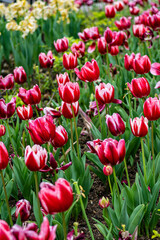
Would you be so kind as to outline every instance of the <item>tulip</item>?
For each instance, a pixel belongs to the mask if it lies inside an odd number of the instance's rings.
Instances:
[[[77,59],[77,55],[76,54],[74,55],[71,53],[70,52],[68,56],[66,53],[63,55],[63,67],[64,65],[65,69],[70,70],[75,69],[78,64]]]
[[[131,14],[134,15],[138,15],[138,14],[140,10],[139,8],[135,6],[136,7],[132,7],[129,9]]]
[[[12,235],[10,231],[9,225],[3,220],[0,220],[0,239],[5,240],[11,240],[12,239]]]
[[[121,1],[117,1],[117,3],[116,1],[114,5],[116,9],[118,11],[119,11],[123,10],[124,6],[123,2]]]
[[[31,104],[29,105],[34,105],[39,103],[41,99],[41,92],[38,86],[39,85],[35,85],[32,89],[28,90],[27,90],[23,88],[19,88],[19,92],[18,96],[26,105]]]
[[[137,117],[132,120],[131,118],[130,121],[131,130],[134,136],[139,137],[145,137],[143,136],[147,135],[148,131],[148,121],[146,117],[145,119],[142,115],[141,118],[139,118]]]
[[[86,143],[89,148],[91,153],[96,153],[97,155],[97,147],[98,149],[101,145],[103,141],[99,139],[95,139],[97,140],[90,141]]]
[[[76,67],[75,72],[77,74],[78,78],[82,80],[83,81],[88,82],[92,82],[98,79],[100,74],[99,68],[97,63],[93,58],[91,63],[89,62],[85,63],[85,64],[81,69],[81,71],[79,71]]]
[[[47,55],[44,53],[40,53],[39,56],[39,60],[41,67],[45,68],[49,68],[53,67],[53,64],[55,59],[53,57],[52,51],[49,51],[47,54]]]
[[[112,116],[108,115],[106,115],[106,122],[109,130],[113,136],[117,136],[123,134],[125,131],[125,125],[121,117],[118,113],[114,113]]]
[[[147,30],[147,28],[142,24],[138,24],[140,25],[133,25],[132,29],[133,31],[134,36],[139,37],[137,38],[143,39],[144,35]]]
[[[47,115],[51,115],[53,119],[54,118],[58,118],[62,115],[60,111],[59,110],[55,110],[55,109],[49,107],[45,107],[43,110],[44,114]]]
[[[3,78],[4,77],[0,76],[0,88],[1,90],[5,90],[12,89],[14,86],[14,79],[13,74],[8,74],[7,76]]]
[[[14,72],[14,78],[15,82],[19,84],[23,84],[25,81],[26,83],[27,77],[26,73],[23,67],[21,65],[20,67],[16,67],[13,72]]]
[[[108,44],[112,42],[114,35],[112,31],[108,26],[104,33],[104,35],[105,39]]]
[[[96,86],[95,91],[95,96],[98,102],[100,103],[107,104],[113,102],[114,98],[114,88],[110,83],[104,84],[106,83],[100,83],[100,85],[98,86]]]
[[[85,30],[81,33],[78,33],[79,38],[86,42],[86,41],[91,40],[97,40],[100,36],[99,32],[98,27],[93,27],[89,28],[83,29]]]
[[[146,26],[148,25],[148,18],[149,14],[145,13],[143,13],[143,14],[137,17],[135,17],[135,24],[142,24]]]
[[[6,132],[6,129],[4,125],[0,125],[0,137],[4,136]]]
[[[80,96],[80,91],[79,84],[77,83],[67,82],[65,85],[61,84],[59,85],[59,89],[58,87],[60,97],[64,102],[69,103],[77,102],[79,100]]]
[[[81,240],[85,240],[86,238],[85,237],[85,233],[79,231],[79,230],[78,228],[76,234],[75,231],[75,226],[77,228],[78,227],[78,223],[76,221],[74,224],[74,227],[75,225],[74,229],[67,234],[67,240],[79,240],[77,239]]]
[[[40,188],[39,197],[41,204],[45,211],[50,214],[61,212],[63,212],[69,209],[73,202],[73,192],[69,182],[66,180],[62,178],[59,178],[55,183],[55,185],[52,184],[47,182],[43,182],[40,184]]]
[[[119,21],[115,21],[115,24],[119,30],[127,29],[130,28],[131,24],[131,20],[130,19],[132,18],[128,17],[130,18],[123,17],[119,19],[121,20]]]
[[[49,226],[49,222],[47,218],[48,217],[44,217],[43,220],[43,222],[42,222],[39,235],[38,240],[55,240],[56,238],[56,233],[57,225],[53,226]]]
[[[3,142],[0,142],[0,172],[3,168],[4,170],[7,166],[9,161],[9,157],[8,152]]]
[[[133,61],[135,57],[135,55],[133,52],[130,57],[128,54],[125,54],[124,63],[124,67],[127,68],[125,69],[129,71],[133,69]]]
[[[106,41],[104,37],[102,37],[98,39],[98,50],[100,54],[106,54],[107,52],[107,45]]]
[[[114,18],[116,14],[116,8],[112,5],[106,5],[105,8],[105,14],[107,18]]]
[[[106,164],[103,168],[103,173],[107,176],[108,176],[112,175],[113,171],[113,169],[111,165],[109,163],[107,166]]]
[[[42,145],[43,144],[53,140],[53,139],[55,135],[55,124],[54,124],[52,116],[48,115],[42,117],[40,117],[34,120],[29,120],[29,127],[26,128],[28,129],[30,136],[31,134],[32,141],[36,144]]]
[[[56,75],[56,77],[58,85],[61,84],[65,85],[66,83],[70,81],[69,76],[67,72],[66,72],[63,74]]]
[[[64,127],[60,125],[60,126],[57,127],[55,132],[55,136],[51,143],[53,146],[57,148],[58,147],[62,147],[66,144],[68,140],[68,136],[67,132]]]
[[[4,99],[0,99],[0,119],[5,119],[9,118],[14,114],[16,105],[16,97],[13,97],[10,102],[6,104]]]
[[[118,55],[117,54],[119,53],[119,49],[118,46],[110,46],[109,44],[108,51],[112,56]]]
[[[99,201],[99,206],[102,208],[108,208],[110,204],[109,199],[104,197],[102,197]]]
[[[71,47],[71,52],[72,50],[73,54],[76,54],[78,58],[79,57],[83,57],[85,53],[85,46],[84,42],[80,41],[80,42],[76,44],[77,43],[73,43]]]
[[[142,77],[143,78],[132,79],[131,84],[129,83],[127,83],[129,89],[134,97],[138,98],[142,98],[148,96],[150,93],[150,86],[146,78]]]
[[[41,147],[42,146],[36,145],[35,144],[32,148],[29,146],[26,147],[25,152],[25,163],[27,167],[30,171],[38,171],[44,167],[46,165],[48,156],[46,149]]]
[[[67,102],[62,102],[62,104],[61,108],[63,116],[68,119],[72,119],[73,117],[72,111],[71,104],[65,103]],[[78,101],[73,103],[72,102],[72,106],[74,111],[75,118],[78,114],[79,108],[79,103]]]
[[[127,35],[125,32],[121,31],[117,32],[119,33],[115,32],[114,31],[113,39],[110,45],[111,46],[120,46],[124,44],[125,47],[128,48]]]
[[[144,115],[148,120],[153,121],[154,121],[160,118],[160,100],[155,97],[156,98],[150,98],[152,97],[148,98],[144,103],[143,108]]]
[[[29,104],[26,108],[24,104],[22,107],[17,107],[17,113],[18,117],[22,120],[27,120],[32,118],[33,116],[33,111],[31,105]]]
[[[20,214],[21,221],[23,221],[23,222],[27,220],[28,220],[29,216],[30,216],[30,212],[31,208],[30,202],[25,199],[21,199],[23,200],[19,200],[16,204],[16,210],[15,215],[17,219],[19,214]]]
[[[153,15],[149,15],[147,19],[148,20],[148,24],[153,30],[157,30],[160,26],[160,15],[159,14],[155,14]]]
[[[148,56],[147,55],[141,56],[138,54],[136,54],[135,59],[133,61],[133,70],[138,74],[144,74],[149,72],[151,68],[151,62]]]
[[[61,39],[59,39],[55,42],[54,40],[54,45],[57,52],[62,53],[60,52],[65,52],[68,48],[68,39],[65,37]]]
[[[151,74],[156,76],[159,75],[160,75],[160,63],[153,63],[151,66],[150,72]]]

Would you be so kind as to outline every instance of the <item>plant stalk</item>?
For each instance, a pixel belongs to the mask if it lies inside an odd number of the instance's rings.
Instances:
[[[38,195],[39,190],[38,183],[38,178],[36,170],[34,173],[35,182],[36,192],[37,202],[39,215],[40,223],[42,223],[42,216],[40,208],[40,203]]]
[[[142,155],[143,164],[144,176],[145,182],[147,185],[147,181],[146,168],[145,160],[144,149],[143,142],[143,138],[141,136],[141,141]]]
[[[126,174],[128,185],[130,188],[130,181],[127,167],[126,159],[124,157],[124,163]]]
[[[77,154],[79,159],[80,159],[79,146],[79,140],[77,128],[75,115],[74,112],[73,105],[71,104],[72,111],[74,123],[76,136],[77,142]]]
[[[63,211],[62,214],[62,218],[63,226],[64,240],[67,240],[67,232],[66,228],[65,215]]]

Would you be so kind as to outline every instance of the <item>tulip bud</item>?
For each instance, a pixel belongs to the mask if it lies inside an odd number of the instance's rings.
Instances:
[[[107,52],[107,45],[106,41],[104,37],[102,37],[98,39],[98,50],[100,54],[106,54]]]
[[[70,70],[75,69],[78,64],[77,59],[77,55],[74,55],[71,53],[70,52],[68,56],[66,53],[63,55],[63,67],[64,65],[65,69]]]
[[[5,135],[6,131],[6,129],[4,125],[0,125],[0,137]]]
[[[70,82],[70,80],[67,72],[66,72],[63,74],[56,75],[56,77],[58,85],[61,84],[65,85],[67,82]]]
[[[15,82],[17,82],[19,84],[23,84],[25,81],[26,83],[27,77],[26,73],[23,67],[21,65],[20,67],[16,67],[13,72],[14,72],[14,78]]]
[[[68,48],[68,39],[64,37],[65,38],[59,39],[55,42],[54,40],[54,45],[57,52],[62,53],[60,52],[65,52]]]
[[[112,166],[108,164],[109,165],[105,165],[103,168],[103,173],[107,176],[112,175],[113,171],[113,170]]]
[[[52,116],[48,115],[47,115],[38,118],[34,120],[29,120],[29,127],[26,128],[28,129],[30,136],[31,134],[32,141],[36,144],[42,145],[43,144],[53,140],[53,139],[55,135],[55,124],[54,124]]]
[[[33,111],[31,105],[29,104],[26,108],[24,104],[22,107],[17,107],[17,113],[18,117],[22,120],[27,120],[32,118],[33,116]]]
[[[65,118],[69,119],[73,118],[72,110],[71,105],[71,104],[65,103],[67,102],[62,102],[62,108],[61,106],[62,113]],[[72,102],[72,105],[74,112],[75,118],[78,114],[79,108],[79,103],[78,101],[73,103]]]
[[[47,54],[47,55],[44,53],[40,53],[39,56],[39,60],[41,67],[45,68],[49,68],[53,67],[53,65],[55,58],[54,60],[53,55],[51,51],[50,50]]]
[[[4,77],[0,76],[0,88],[1,90],[5,90],[12,89],[14,86],[14,79],[13,74],[8,74],[7,76],[3,78]]]
[[[84,29],[83,33],[78,33],[79,38],[83,40],[84,41],[93,40],[97,40],[100,36],[99,32],[98,27],[90,27],[92,28],[88,28]]]
[[[154,76],[160,75],[160,63],[156,63],[156,62],[151,65],[150,73],[153,75],[156,75]]]
[[[127,69],[125,70],[131,71],[129,70],[133,69],[133,61],[135,57],[135,55],[133,52],[130,57],[127,53],[125,56],[124,63],[124,67]]]
[[[72,204],[73,200],[73,192],[69,182],[66,180],[62,178],[59,178],[55,183],[55,185],[51,184],[52,183],[43,182],[40,184],[40,188],[39,197],[41,204],[45,211],[50,214],[61,212],[63,212],[69,209],[69,208]]]
[[[51,143],[54,147],[62,147],[66,144],[68,140],[68,136],[67,132],[64,127],[60,125],[60,126],[57,127],[55,132],[55,136]]]
[[[146,78],[142,77],[143,78],[132,79],[131,84],[129,83],[127,83],[129,89],[134,97],[139,98],[145,97],[149,95],[150,93],[150,86]]]
[[[45,107],[43,110],[44,114],[46,115],[50,115],[54,118],[59,118],[61,115],[60,111],[49,107]]]
[[[139,8],[135,6],[136,7],[132,7],[129,9],[131,14],[134,15],[138,15],[138,14],[140,10]]]
[[[39,103],[41,99],[41,92],[38,86],[39,85],[35,85],[32,89],[28,90],[27,90],[23,88],[19,88],[19,92],[18,96],[26,105],[31,104],[29,105],[34,105]]]
[[[123,17],[119,19],[121,20],[119,21],[115,21],[115,24],[119,30],[121,30],[125,29],[125,30],[129,28],[130,28],[131,24],[130,18]]]
[[[155,97],[156,98],[151,98],[151,97],[147,99],[144,104],[143,107],[144,116],[149,120],[152,121],[154,121],[160,118],[160,100]]]
[[[0,142],[0,170],[5,169],[7,166],[9,161],[9,157],[8,152],[3,142]]]
[[[5,240],[11,240],[12,239],[12,235],[10,231],[9,225],[3,220],[0,220],[0,239]]]
[[[137,38],[143,39],[144,35],[147,30],[147,29],[143,24],[139,24],[137,25],[133,25],[132,29],[133,31],[134,36],[139,37]]]
[[[100,74],[99,68],[97,62],[93,59],[91,63],[89,62],[85,63],[85,64],[81,69],[81,73],[76,67],[75,72],[78,78],[82,80],[83,81],[88,82],[92,82],[98,79]]]
[[[85,45],[81,40],[78,44],[74,43],[73,43],[71,47],[71,52],[72,50],[73,54],[77,54],[77,57],[83,57],[85,53]]]
[[[42,146],[36,145],[35,144],[32,148],[29,146],[26,147],[25,152],[25,163],[27,167],[30,171],[38,171],[44,167],[46,165],[48,156],[46,149],[41,147]]]
[[[80,94],[79,84],[77,83],[67,82],[65,85],[61,84],[59,86],[58,91],[59,89],[59,94],[61,98],[64,102],[69,103],[77,102],[79,100]]]
[[[131,130],[134,136],[139,137],[145,137],[143,136],[147,135],[148,131],[148,121],[146,117],[145,119],[142,115],[141,118],[139,118],[137,117],[132,120],[131,118],[130,121]]]
[[[114,18],[116,14],[116,8],[112,5],[106,5],[105,8],[105,14],[107,18]]]
[[[49,222],[47,217],[45,217],[44,216],[43,221],[41,225],[40,232],[38,237],[39,238],[34,240],[55,240],[56,238],[56,233],[57,225],[53,226],[49,226]]]
[[[140,54],[136,54],[135,59],[133,61],[133,67],[134,71],[138,74],[144,74],[149,72],[151,68],[151,62],[148,56],[146,55],[141,57]]]
[[[123,10],[124,6],[123,2],[119,1],[117,1],[117,3],[116,1],[114,5],[116,9],[118,11],[119,11]]]
[[[110,204],[109,199],[104,197],[104,195],[99,201],[99,206],[102,208],[108,208]]]
[[[106,122],[109,130],[112,134],[113,136],[117,136],[123,134],[125,131],[125,125],[121,117],[118,113],[114,113],[112,116],[108,115],[106,115]]]
[[[4,99],[0,99],[0,119],[5,119],[9,118],[14,114],[16,105],[16,97],[13,97],[10,102],[6,104]]]
[[[110,46],[109,44],[108,51],[112,56],[118,55],[117,54],[119,53],[119,49],[118,46]]]
[[[20,214],[21,221],[23,222],[27,220],[28,220],[29,216],[30,216],[30,212],[31,208],[30,202],[25,199],[21,199],[23,200],[19,200],[16,204],[16,210],[15,215],[17,219],[19,214]]]
[[[96,86],[95,91],[95,96],[98,102],[101,103],[105,104],[113,102],[114,98],[114,88],[110,83],[104,84],[106,83],[100,83],[99,86]]]
[[[104,31],[104,36],[106,41],[108,44],[112,42],[114,35],[110,28],[108,26],[105,32]]]

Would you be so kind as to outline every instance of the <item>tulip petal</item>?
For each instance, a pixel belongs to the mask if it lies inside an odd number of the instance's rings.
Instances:
[[[153,75],[157,75],[155,76],[160,75],[160,63],[153,63],[151,66],[150,73]]]

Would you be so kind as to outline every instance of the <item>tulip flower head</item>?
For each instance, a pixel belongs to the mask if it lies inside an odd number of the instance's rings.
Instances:
[[[73,43],[71,47],[71,52],[72,50],[73,54],[77,54],[77,57],[83,57],[85,53],[85,46],[84,42],[80,41],[80,42],[76,44],[77,43]]]
[[[116,14],[116,9],[114,5],[106,5],[105,8],[105,14],[107,18],[114,18]]]
[[[63,64],[64,68],[68,70],[72,70],[77,67],[78,63],[77,60],[77,56],[75,53],[75,55],[71,53],[70,52],[68,56],[66,53],[63,55]]]
[[[60,127],[59,125],[56,129],[54,138],[51,143],[54,147],[62,147],[66,144],[68,140],[68,136],[67,132],[64,127],[60,125]]]
[[[6,132],[6,129],[4,125],[0,125],[0,137],[4,136]]]
[[[104,195],[99,201],[99,206],[102,208],[108,208],[110,204],[109,199],[104,197]]]
[[[143,78],[138,78],[132,79],[131,84],[129,83],[127,83],[129,89],[134,97],[138,98],[142,98],[148,96],[150,93],[150,86],[146,78],[142,77]]]
[[[113,113],[113,115],[112,116],[108,115],[106,115],[106,123],[110,132],[111,132],[113,136],[117,136],[123,134],[125,131],[125,125],[121,117],[118,113]]]
[[[114,5],[116,9],[118,11],[119,11],[123,10],[124,6],[123,2],[121,1],[117,1],[117,3],[116,1]]]
[[[160,100],[155,97],[156,98],[149,97],[151,98],[146,99],[145,103],[144,101],[143,109],[144,115],[148,120],[153,121],[154,121],[160,118]]]
[[[30,202],[25,199],[21,199],[23,200],[19,200],[16,204],[16,210],[15,215],[17,219],[19,214],[20,214],[21,221],[25,221],[28,220],[29,216],[30,216],[30,212],[31,208]]]
[[[5,103],[5,100],[4,99],[0,99],[0,119],[8,119],[8,118],[12,117],[13,113],[14,115],[16,104],[16,97],[13,97],[9,103]]]
[[[100,54],[106,54],[107,52],[107,45],[106,41],[104,37],[102,37],[98,39],[98,50]]]
[[[83,29],[85,30],[81,33],[78,33],[79,38],[83,40],[85,42],[89,40],[97,40],[100,36],[98,27],[93,27],[89,28]]]
[[[62,113],[65,118],[69,119],[73,118],[72,109],[73,106],[73,108],[75,117],[78,115],[79,107],[79,103],[78,101],[73,103],[72,103],[72,107],[71,106],[71,104],[64,102],[62,102],[62,106],[61,107]]]
[[[12,239],[12,236],[9,225],[3,220],[0,220],[0,239],[8,240]]]
[[[26,83],[27,77],[26,73],[23,67],[21,65],[20,67],[16,67],[13,72],[14,72],[14,78],[15,82],[19,84],[23,84],[25,81]]]
[[[113,171],[113,169],[111,165],[109,163],[107,166],[106,164],[103,168],[103,173],[107,176],[108,176],[112,175]]]
[[[14,79],[13,74],[8,74],[7,76],[3,78],[4,77],[0,76],[0,88],[1,90],[5,90],[12,89],[14,86]]]
[[[54,60],[53,55],[51,51],[50,50],[47,54],[47,55],[44,53],[40,53],[39,56],[39,61],[42,68],[49,68],[53,67],[53,65],[55,58]]]
[[[115,24],[119,30],[124,30],[125,28],[125,30],[130,28],[131,24],[131,19],[130,21],[131,17],[125,18],[127,17],[123,17],[119,19],[121,20],[119,21],[115,21]]]
[[[18,107],[17,108],[17,113],[18,117],[22,120],[27,120],[32,118],[33,116],[33,111],[31,105],[29,104],[26,108],[24,104],[21,108],[20,106]]]
[[[95,96],[98,102],[100,103],[107,104],[113,102],[114,98],[114,88],[110,83],[104,84],[106,83],[100,83],[100,85],[98,86],[96,86],[95,91]]]
[[[0,142],[0,170],[5,169],[7,166],[9,161],[9,157],[8,152],[3,142]]]
[[[63,74],[56,75],[56,77],[58,85],[61,84],[65,85],[66,83],[70,81],[69,76],[67,72],[66,72]]]
[[[80,91],[79,84],[77,83],[67,82],[67,83],[63,85],[64,84],[59,84],[59,89],[58,87],[59,93],[59,94],[61,98],[64,102],[69,103],[77,102],[79,100],[80,96]]]
[[[133,61],[133,70],[134,70],[136,74],[144,74],[149,72],[151,68],[151,62],[148,56],[147,55],[141,56],[140,54],[136,54],[136,55]]]
[[[148,121],[146,117],[145,119],[142,115],[141,118],[139,118],[137,117],[132,120],[131,118],[130,121],[131,130],[134,136],[139,137],[143,137],[147,135],[148,131]]]
[[[133,52],[130,56],[127,54],[125,55],[124,62],[124,67],[127,68],[125,69],[129,71],[133,69],[133,60],[135,59],[135,55]]]
[[[26,105],[31,104],[29,105],[34,105],[39,103],[41,99],[41,92],[39,87],[37,86],[39,85],[35,85],[32,89],[28,90],[27,90],[23,88],[19,88],[19,91],[18,96]]]
[[[59,39],[55,42],[54,40],[54,44],[56,51],[60,53],[61,52],[65,52],[68,48],[68,43],[69,43],[67,38],[63,37],[65,38]]]

